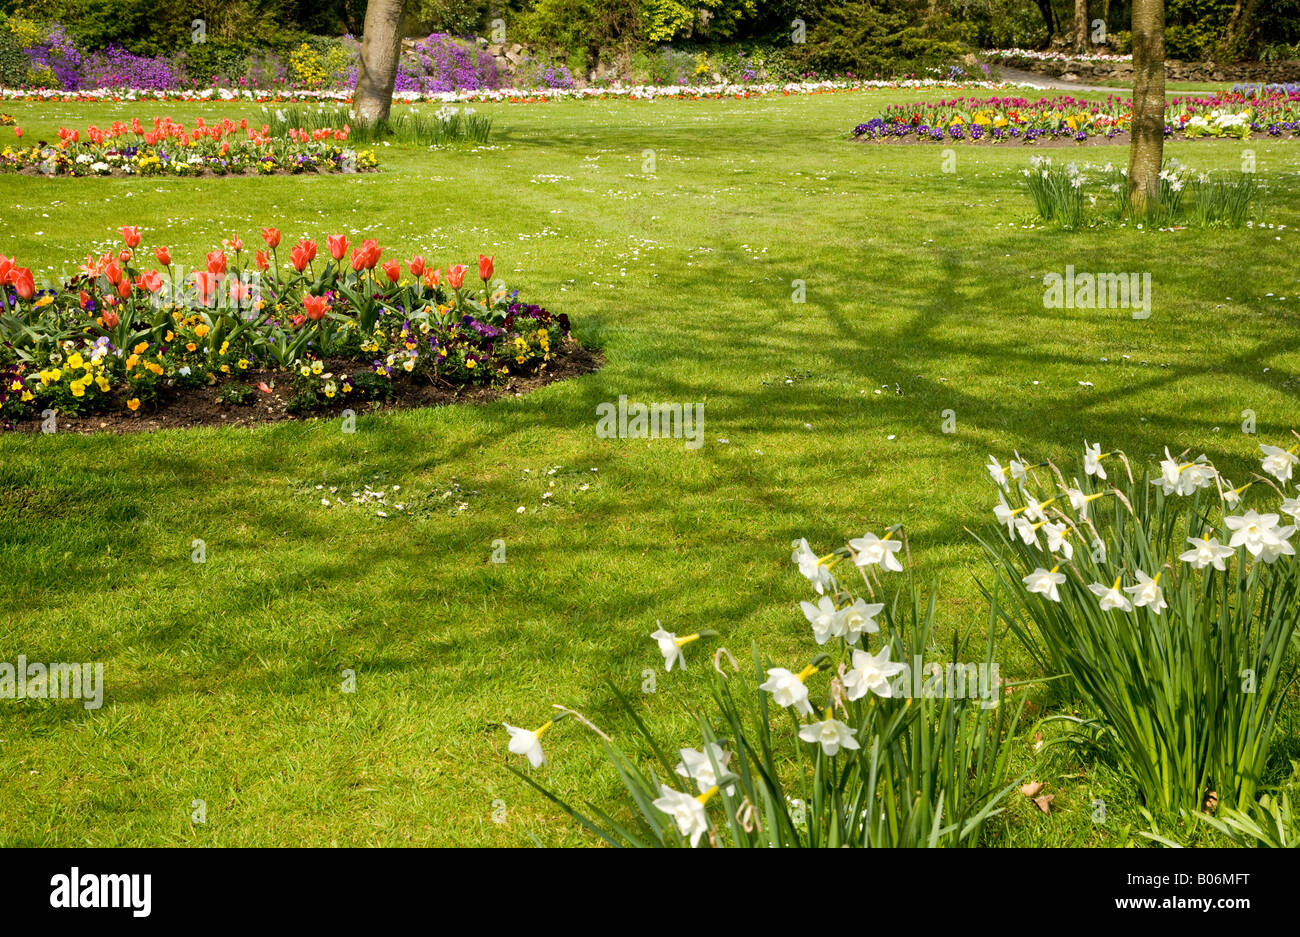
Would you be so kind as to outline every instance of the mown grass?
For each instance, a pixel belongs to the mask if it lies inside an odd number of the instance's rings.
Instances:
[[[492,404],[363,416],[353,436],[331,421],[116,437],[0,436],[0,660],[103,661],[108,692],[98,712],[73,703],[6,702],[0,729],[0,843],[13,844],[572,844],[592,841],[507,772],[505,721],[534,728],[561,702],[617,734],[625,728],[602,680],[634,692],[657,669],[657,692],[643,695],[647,717],[670,745],[697,741],[686,709],[703,698],[708,658],[692,645],[686,674],[666,674],[649,635],[658,620],[679,634],[712,627],[742,660],[754,640],[775,658],[802,663],[813,645],[797,603],[806,589],[788,559],[794,537],[827,548],[898,521],[907,526],[913,558],[938,582],[945,628],[980,627],[987,615],[974,583],[985,563],[966,528],[991,525],[987,453],[1077,461],[1085,436],[1144,460],[1169,447],[1205,452],[1234,479],[1252,471],[1258,441],[1276,442],[1300,422],[1300,295],[1293,238],[1300,223],[1300,147],[1284,143],[1176,142],[1167,151],[1198,169],[1240,168],[1242,146],[1253,146],[1266,195],[1259,220],[1279,226],[1234,231],[1102,229],[1065,233],[1035,229],[1021,174],[1027,149],[957,148],[957,172],[941,172],[941,147],[857,145],[844,139],[854,125],[914,91],[737,101],[585,103],[481,107],[495,128],[488,148],[379,147],[383,171],[375,175],[185,180],[0,178],[0,250],[36,268],[66,269],[129,223],[191,260],[234,232],[253,245],[258,224],[278,224],[287,236],[376,235],[389,253],[445,263],[495,253],[498,272],[531,299],[572,316],[579,338],[605,350],[603,371]],[[1142,822],[1123,774],[1090,753],[1035,745],[1027,732],[1016,764],[1058,794],[1050,817],[1020,798],[988,837],[990,844],[1116,844]],[[703,402],[706,444],[595,438],[595,407],[622,394],[640,402]],[[1042,275],[1075,270],[1153,273],[1152,317],[1136,321],[1124,310],[1044,309]],[[593,737],[570,720],[548,734],[542,782],[574,800],[609,804],[619,789]],[[257,118],[256,106],[11,105],[30,140],[69,125],[160,113]],[[321,507],[318,484],[351,492],[366,483],[400,485],[404,501],[427,509],[408,519]],[[1122,163],[1124,150],[1099,146],[1066,157]],[[1276,770],[1296,756],[1294,708]],[[1033,676],[1007,644],[1002,672]],[[1244,409],[1258,415],[1259,437],[1240,432]],[[193,540],[206,541],[207,563],[191,563]],[[489,562],[496,539],[506,541],[507,563]],[[793,280],[806,282],[806,303],[792,303]],[[206,823],[192,823],[193,800],[206,802]],[[1107,822],[1093,823],[1095,799],[1106,800]],[[347,669],[356,671],[356,693],[340,692]],[[957,433],[941,431],[946,409],[956,412]]]

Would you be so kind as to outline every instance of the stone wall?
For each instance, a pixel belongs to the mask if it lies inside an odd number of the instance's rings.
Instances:
[[[1225,64],[1168,60],[1166,64],[1166,79],[1172,81],[1190,81],[1287,83],[1300,82],[1300,61],[1252,62]],[[1031,59],[998,59],[990,65],[1000,64],[1065,80],[1085,82],[1107,80],[1131,82],[1133,75],[1132,64],[1127,62],[1062,62]]]

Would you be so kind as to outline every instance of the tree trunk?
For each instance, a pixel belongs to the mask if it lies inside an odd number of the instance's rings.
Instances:
[[[371,126],[380,121],[387,120],[390,112],[402,40],[401,26],[403,14],[403,0],[368,0],[362,37],[353,112],[354,119],[362,125]]]
[[[1042,15],[1047,32],[1047,37],[1049,42],[1057,30],[1054,13],[1051,4],[1051,0],[1036,0],[1037,5]]]
[[[1075,0],[1074,27],[1074,43],[1076,51],[1081,52],[1087,51],[1088,45],[1088,7],[1087,0]]]
[[[1237,47],[1240,41],[1251,25],[1258,4],[1256,0],[1237,0],[1225,30],[1218,52],[1218,57],[1224,61],[1234,61],[1239,51]]]
[[[1165,19],[1163,0],[1132,0],[1133,107],[1128,182],[1130,209],[1135,216],[1145,216],[1149,203],[1157,196],[1163,155],[1165,99],[1164,31]]]

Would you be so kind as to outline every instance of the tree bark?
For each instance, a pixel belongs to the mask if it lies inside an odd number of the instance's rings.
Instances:
[[[359,124],[370,126],[389,118],[402,40],[401,26],[403,13],[404,0],[368,0],[361,43],[357,82],[354,94],[353,117]]]
[[[1075,0],[1074,27],[1074,43],[1076,51],[1081,52],[1087,51],[1088,45],[1088,7],[1087,0]]]
[[[1037,5],[1042,15],[1047,32],[1048,42],[1057,32],[1055,17],[1050,0],[1036,0]]]
[[[1135,216],[1145,216],[1150,202],[1157,197],[1163,154],[1165,99],[1164,31],[1165,17],[1163,0],[1133,0],[1131,25],[1134,81],[1132,98],[1133,106],[1128,182],[1130,210]]]

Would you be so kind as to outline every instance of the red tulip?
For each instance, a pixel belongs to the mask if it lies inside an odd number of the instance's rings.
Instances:
[[[158,262],[164,266],[170,266],[171,262],[171,258],[169,248],[165,247],[159,247],[155,249],[155,256]]]
[[[256,262],[259,269],[265,271],[269,266],[269,260],[265,251],[259,249],[256,253]]]
[[[290,253],[290,261],[292,266],[300,273],[304,272],[310,260],[307,252],[300,243],[293,248]]]
[[[438,287],[440,272],[438,268],[427,268],[424,273],[423,277],[423,281],[425,285],[432,289]]]
[[[0,284],[7,282],[8,275],[14,267],[15,262],[13,258],[10,258],[0,253]]]
[[[91,301],[90,295],[86,291],[82,290],[79,293],[79,300],[80,306],[83,310],[87,308]]]
[[[29,268],[14,268],[8,275],[9,282],[13,285],[18,296],[26,301],[33,298],[35,290],[34,280],[32,272]]]
[[[21,138],[23,135],[23,131],[21,127],[16,126],[14,130],[16,137]]]
[[[111,284],[116,284],[123,274],[121,269],[116,260],[110,259],[103,269],[104,275]]]
[[[296,247],[301,249],[305,257],[308,262],[313,261],[317,254],[317,246],[316,242],[303,238],[298,241]]]
[[[124,226],[121,230],[124,242],[128,247],[133,249],[138,246],[141,241],[140,227],[136,226]]]
[[[419,255],[415,255],[410,261],[408,266],[410,271],[413,276],[420,277],[424,271],[426,263],[425,259]]]
[[[386,275],[391,282],[395,283],[400,279],[402,267],[400,263],[396,261],[390,261],[382,265]]]
[[[281,240],[281,233],[277,228],[271,227],[263,227],[261,230],[263,238],[268,247],[272,249],[277,248]]]
[[[200,301],[204,306],[209,305],[211,300],[215,298],[218,282],[218,275],[209,271],[196,271],[195,277],[198,288]]]
[[[340,234],[327,236],[327,243],[329,252],[335,261],[340,261],[346,253],[349,243],[345,235]]]
[[[447,277],[449,285],[453,290],[459,290],[462,286],[464,277],[468,269],[466,265],[462,264],[456,264],[448,268]]]
[[[117,327],[120,321],[119,316],[114,312],[110,310],[105,310],[102,315],[102,318],[105,328],[112,329]]]
[[[136,280],[136,285],[146,290],[151,293],[157,293],[162,287],[162,278],[158,271],[149,271],[139,275]]]
[[[222,251],[221,250],[210,252],[206,255],[207,267],[208,271],[213,274],[222,274],[226,273],[228,261],[226,254]]]
[[[300,328],[306,321],[306,317],[303,315],[294,315],[290,317],[290,324],[295,328]]]
[[[124,264],[128,263],[132,257],[132,250],[124,248],[118,253],[119,260]]]
[[[237,304],[249,299],[251,295],[251,291],[249,287],[241,281],[237,279],[232,279],[230,286],[230,296]]]
[[[324,297],[319,297],[308,294],[304,294],[303,301],[307,317],[313,321],[320,321],[324,316],[328,308],[328,300]]]
[[[237,253],[242,251],[243,245],[242,239],[237,235],[233,235],[227,242],[228,246]]]
[[[486,282],[492,277],[494,270],[494,257],[485,256],[480,254],[478,262],[479,273],[480,279]]]
[[[129,277],[124,276],[117,282],[117,291],[122,299],[127,299],[131,292],[131,281]]]

